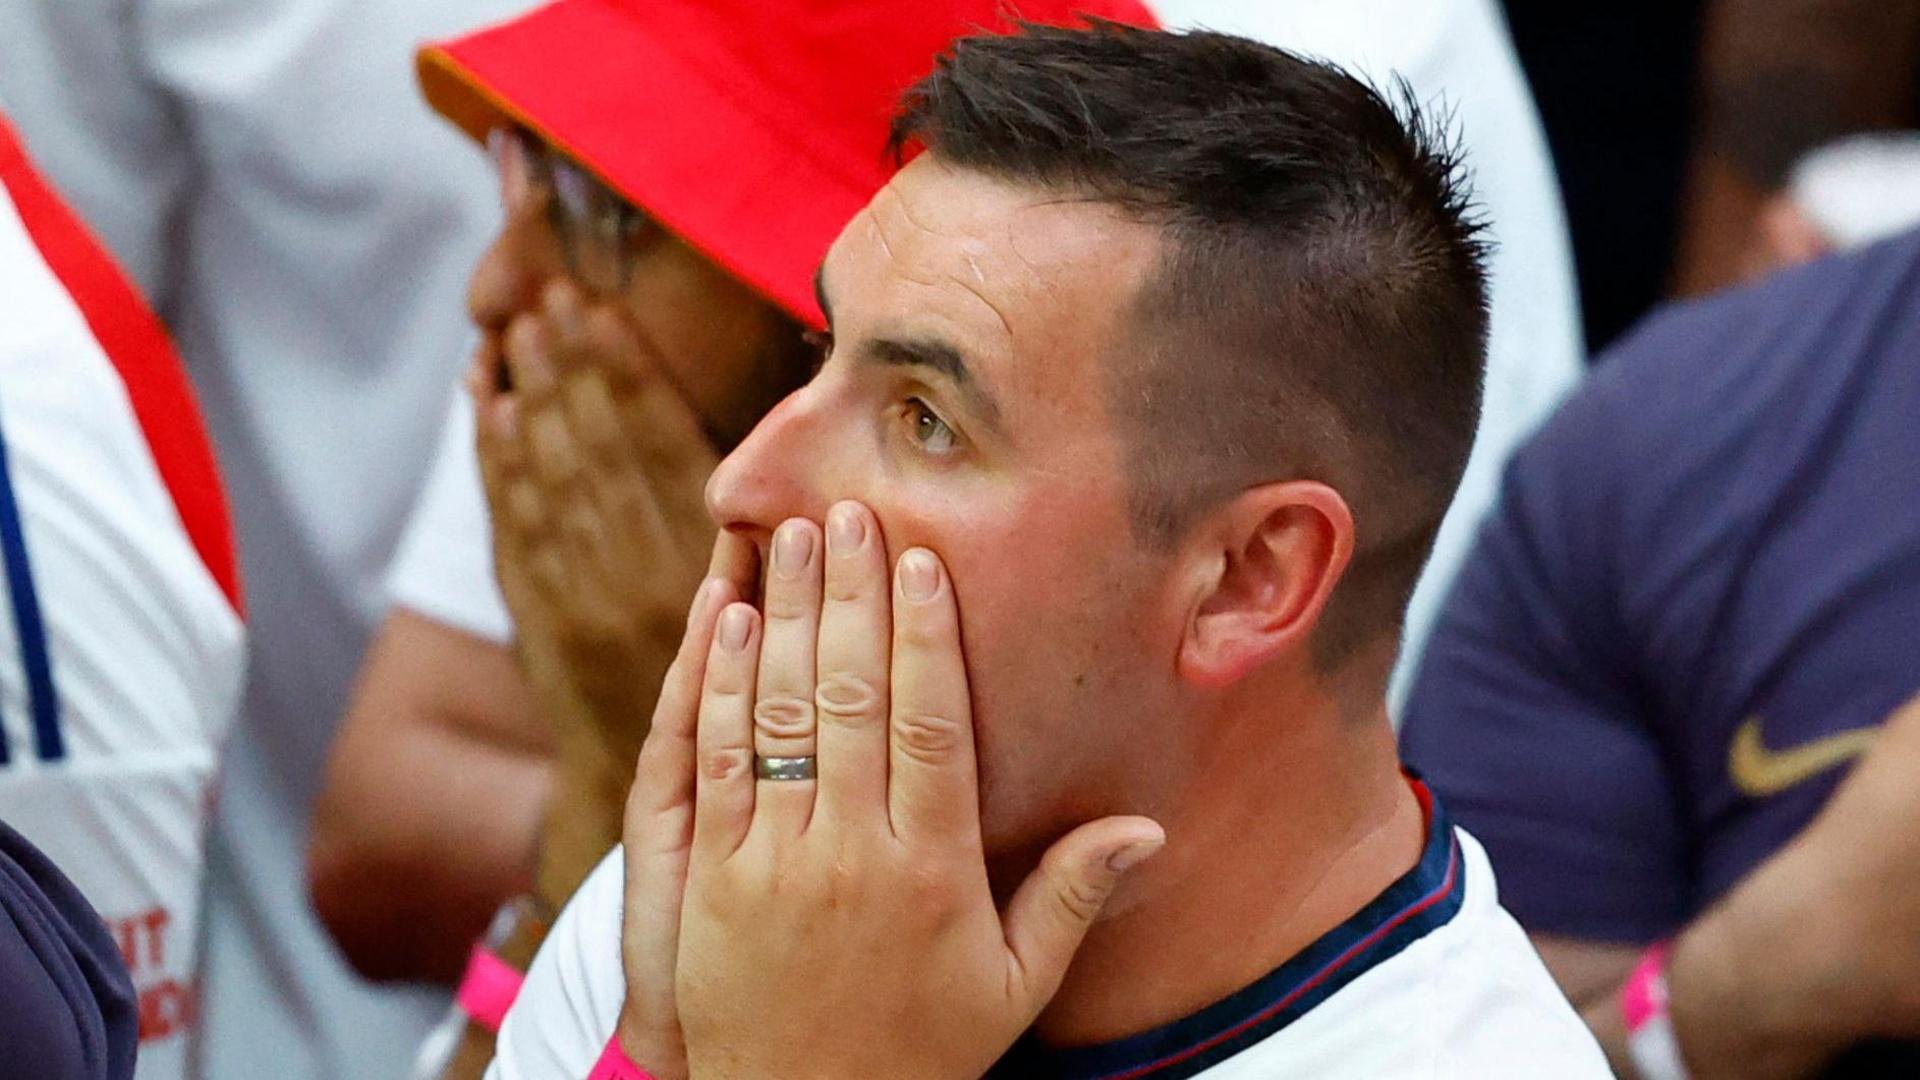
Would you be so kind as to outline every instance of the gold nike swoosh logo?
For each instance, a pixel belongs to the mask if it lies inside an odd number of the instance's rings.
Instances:
[[[1729,749],[1728,772],[1735,787],[1750,797],[1765,798],[1782,792],[1852,760],[1867,751],[1878,733],[1878,726],[1854,729],[1817,739],[1789,749],[1770,751],[1763,742],[1759,717],[1749,717],[1735,732]]]

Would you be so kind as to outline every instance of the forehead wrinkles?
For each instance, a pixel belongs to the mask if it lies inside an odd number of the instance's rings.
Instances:
[[[971,229],[944,227],[926,207],[916,207],[914,197],[891,186],[884,188],[869,209],[871,234],[901,278],[918,285],[942,291],[960,290],[986,311],[1003,335],[1013,336],[1003,305],[993,295],[988,272],[982,264],[990,261],[989,242]]]

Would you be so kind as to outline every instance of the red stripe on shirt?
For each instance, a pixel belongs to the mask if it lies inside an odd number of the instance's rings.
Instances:
[[[0,184],[6,188],[34,246],[75,303],[123,383],[152,458],[196,552],[236,612],[245,615],[230,517],[212,447],[186,373],[163,325],[107,252],[37,171],[4,115],[0,115]]]

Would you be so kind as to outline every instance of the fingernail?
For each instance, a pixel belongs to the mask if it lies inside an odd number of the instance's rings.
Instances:
[[[1107,861],[1108,867],[1114,874],[1123,874],[1137,866],[1157,852],[1164,844],[1164,839],[1138,840],[1111,853]]]
[[[773,563],[775,571],[784,578],[798,577],[809,563],[813,552],[813,531],[800,521],[788,521],[779,527],[775,535],[773,547]]]
[[[899,563],[900,588],[904,598],[915,601],[927,601],[935,595],[939,584],[939,571],[937,561],[930,552],[920,549],[914,549],[904,554]]]
[[[730,651],[739,651],[745,647],[751,627],[752,609],[745,605],[733,605],[724,611],[719,622],[718,633],[721,646]]]
[[[842,503],[833,507],[829,514],[829,549],[841,553],[848,553],[857,549],[864,540],[865,530],[863,518],[857,507],[848,503]]]

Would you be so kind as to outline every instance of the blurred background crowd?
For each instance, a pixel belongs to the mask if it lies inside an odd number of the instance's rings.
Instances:
[[[0,898],[41,911],[99,910],[107,937],[76,931],[71,978],[131,998],[143,1080],[479,1075],[490,1014],[471,956],[522,968],[556,910],[613,842],[636,741],[590,719],[647,708],[620,674],[661,655],[645,629],[593,624],[537,583],[494,573],[539,531],[538,464],[502,446],[480,467],[489,428],[463,379],[557,264],[610,293],[649,273],[633,314],[695,371],[676,380],[699,421],[686,466],[701,476],[792,383],[757,347],[818,320],[811,295],[675,181],[647,176],[646,145],[618,135],[624,115],[671,111],[675,62],[625,51],[612,22],[678,19],[679,3],[494,0],[4,0],[0,14],[0,467],[9,617],[0,624]],[[1410,612],[1392,699],[1404,754],[1487,848],[1510,908],[1604,1044],[1624,1038],[1618,992],[1650,944],[1671,941],[1701,990],[1684,1054],[1701,1075],[1920,1075],[1920,944],[1920,166],[1920,2],[1910,0],[1637,0],[1603,5],[1472,0],[1160,0],[1165,24],[1225,29],[1409,85],[1450,118],[1491,236],[1492,325],[1485,414],[1472,460]],[[696,560],[606,588],[613,600],[690,596],[710,533],[694,494],[683,525]],[[643,228],[677,238],[663,263],[595,282],[595,250]],[[1831,1020],[1819,1051],[1779,1053],[1746,1028],[1785,1014]],[[861,0],[791,0],[816,19],[846,18],[850,62],[925,68],[860,51]],[[795,107],[793,144],[757,147],[769,176],[806,156],[808,110]],[[106,1027],[80,1038],[97,1061],[126,1062],[131,1049]],[[559,230],[564,257],[533,250],[534,228]],[[756,5],[713,1],[750,35]],[[526,194],[551,186],[559,216]]]

